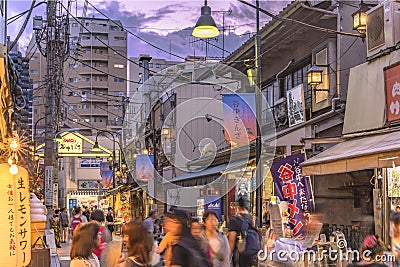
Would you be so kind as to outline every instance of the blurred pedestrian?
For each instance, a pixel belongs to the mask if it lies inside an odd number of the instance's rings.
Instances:
[[[70,224],[72,232],[72,236],[75,229],[80,223],[84,222],[88,222],[86,216],[84,216],[82,215],[82,211],[80,207],[78,206],[76,206],[74,210],[74,214],[72,218],[71,216]]]
[[[203,225],[199,222],[197,218],[193,218],[191,219],[191,223],[190,230],[191,228],[191,233],[197,240],[201,240],[204,233],[204,229]]]
[[[396,261],[396,267],[400,267],[400,213],[399,211],[395,211],[391,213],[390,218],[390,230],[391,244],[392,252],[395,257]]]
[[[355,267],[359,266],[368,267],[386,267],[388,266],[381,262],[382,258],[383,252],[386,248],[382,240],[381,240],[376,236],[372,235],[368,235],[364,240],[362,247],[360,249],[361,261],[359,262],[348,265],[348,267]]]
[[[101,233],[100,243],[99,247],[94,250],[94,254],[100,259],[102,251],[106,244],[112,240],[111,234],[109,230],[105,226],[101,225],[104,223],[105,219],[104,212],[101,210],[94,210],[91,214],[91,218],[90,216],[91,221],[99,222],[100,226],[99,233]]]
[[[53,228],[56,246],[57,248],[61,248],[60,224],[59,213],[59,209],[56,209],[53,214],[53,216],[49,218],[50,222],[50,226],[52,230]]]
[[[111,236],[114,231],[114,223],[113,210],[111,206],[110,208],[109,206],[108,211],[106,218],[106,225],[111,234]]]
[[[172,263],[172,246],[176,244],[179,240],[179,232],[177,228],[175,227],[174,218],[173,218],[171,213],[169,213],[164,215],[163,222],[163,226],[164,232],[165,234],[158,247],[155,252],[159,254],[164,253],[164,263],[166,267],[170,267]]]
[[[93,267],[100,267],[99,259],[97,257],[93,252],[100,244],[101,232],[99,234],[100,224],[96,222],[90,222],[88,223],[80,223],[76,228],[74,232],[70,253],[71,262],[69,267],[84,267],[88,266]]]
[[[206,256],[203,252],[200,247],[200,243],[194,238],[190,231],[189,224],[189,217],[187,213],[183,210],[175,209],[171,217],[173,225],[172,225],[176,230],[176,234],[179,235],[179,240],[172,248],[172,266],[177,267],[210,267],[211,265],[207,260]]]
[[[90,210],[88,206],[83,206],[83,210],[82,215],[84,215],[87,219],[88,222],[90,219]]]
[[[128,258],[123,258],[122,254],[120,258],[120,264],[117,266],[124,267],[134,267],[149,266],[153,266],[159,262],[153,262],[154,253],[153,255],[152,251],[153,247],[153,243],[151,239],[148,235],[147,229],[144,224],[137,220],[132,220],[124,225],[122,230],[123,234],[123,239],[126,243],[128,254]]]
[[[69,220],[67,212],[65,207],[61,208],[59,216],[60,220],[61,239],[62,244],[63,243],[66,243],[68,240],[68,232]]]
[[[155,210],[151,210],[148,217],[144,220],[144,226],[145,226],[150,237],[154,240],[154,234],[155,228],[154,223],[157,217],[157,211]]]
[[[221,232],[217,230],[219,222],[217,214],[214,211],[208,210],[204,212],[203,217],[205,228],[205,230],[202,234],[202,238],[201,238],[203,245],[201,246],[206,248],[206,254],[212,264],[213,267],[230,267],[230,249],[227,237]]]

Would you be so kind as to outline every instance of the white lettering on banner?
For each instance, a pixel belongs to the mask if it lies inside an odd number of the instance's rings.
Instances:
[[[58,207],[58,183],[54,183],[53,186],[53,207]]]
[[[391,102],[390,109],[391,114],[393,114],[398,115],[400,111],[400,104],[397,100],[396,102]]]
[[[396,81],[392,88],[392,97],[395,97],[396,95],[400,95],[400,83],[399,83]]]
[[[212,203],[208,205],[208,209],[219,208],[220,208],[220,204],[218,203]]]
[[[52,206],[53,204],[53,166],[46,166],[45,169],[45,205],[48,206]]]

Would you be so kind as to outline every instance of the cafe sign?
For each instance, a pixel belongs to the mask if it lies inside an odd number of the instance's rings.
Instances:
[[[18,166],[18,173],[12,176],[9,172],[10,164],[4,163],[0,165],[0,240],[0,248],[1,266],[28,266],[31,260],[31,235],[30,212],[30,203],[29,178],[27,170]]]
[[[72,133],[68,133],[64,135],[63,135],[61,140],[59,141],[58,142],[58,152],[59,154],[78,153],[82,153],[83,149],[83,145],[82,144],[83,142],[81,138]]]

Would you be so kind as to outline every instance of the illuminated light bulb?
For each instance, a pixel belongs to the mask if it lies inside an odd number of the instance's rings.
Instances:
[[[13,139],[10,144],[10,146],[11,150],[16,151],[19,149],[19,144],[17,140],[15,139]]]
[[[10,156],[8,159],[8,164],[10,165],[14,164],[12,162],[12,158]]]
[[[16,164],[12,164],[9,170],[9,173],[12,175],[16,175],[18,172],[18,168]]]

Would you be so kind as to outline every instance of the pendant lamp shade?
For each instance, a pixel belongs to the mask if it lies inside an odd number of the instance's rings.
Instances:
[[[197,22],[195,27],[192,33],[193,36],[200,38],[210,38],[218,36],[220,33],[217,27],[216,26],[215,22],[211,15],[211,9],[209,6],[205,5],[201,8],[201,15]]]

